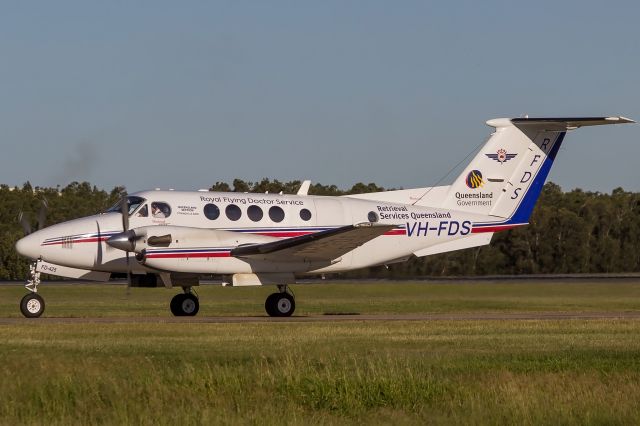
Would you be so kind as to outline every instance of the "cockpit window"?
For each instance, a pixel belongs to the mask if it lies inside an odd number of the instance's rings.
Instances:
[[[140,208],[136,215],[138,217],[148,217],[148,205],[146,204],[141,208]]]
[[[155,218],[166,218],[170,216],[171,214],[171,209],[169,205],[167,203],[163,202],[152,202],[151,204],[151,208],[152,216]]]
[[[134,196],[129,196],[125,198],[128,205],[128,214],[131,215],[141,204],[145,202],[145,199],[140,197]],[[121,212],[121,208],[123,200],[121,199],[113,206],[105,212]]]

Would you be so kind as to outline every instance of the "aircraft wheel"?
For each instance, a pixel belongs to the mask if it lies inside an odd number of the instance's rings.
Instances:
[[[20,308],[23,315],[28,318],[36,318],[41,316],[44,311],[45,306],[44,299],[35,293],[29,293],[23,297],[20,304]]]
[[[199,309],[199,300],[195,295],[191,294],[186,294],[181,304],[180,303],[180,308],[184,316],[194,316],[198,313]]]
[[[198,299],[195,295],[191,294],[178,294],[172,298],[170,305],[170,310],[174,316],[194,316],[198,313],[199,309],[199,303]]]
[[[272,293],[267,299],[265,303],[265,309],[269,316],[276,317],[288,317],[292,315],[295,310],[295,302],[294,297],[287,293]]]

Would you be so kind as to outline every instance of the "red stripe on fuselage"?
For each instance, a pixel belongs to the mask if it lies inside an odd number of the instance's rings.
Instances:
[[[525,224],[514,224],[510,225],[501,225],[489,226],[477,227],[473,227],[471,232],[474,233],[479,233],[496,232],[508,230],[512,229],[517,227],[527,225]]]
[[[42,243],[43,246],[70,244],[82,243],[97,242],[105,241],[110,237],[106,236],[108,237],[104,237],[96,238],[98,237],[80,239],[74,240],[63,241],[49,242]]]
[[[305,235],[312,234],[319,231],[266,231],[262,232],[251,232],[251,234],[258,235],[276,237],[280,237],[284,238],[287,237],[295,237]]]
[[[224,257],[230,257],[230,252],[222,252],[218,253],[181,253],[147,254],[145,257],[149,259],[164,258],[201,258]]]

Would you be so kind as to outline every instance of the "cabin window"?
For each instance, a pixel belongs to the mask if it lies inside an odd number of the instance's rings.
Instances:
[[[299,215],[300,213],[300,218],[305,221],[309,221],[311,219],[312,215],[309,209],[301,209]]]
[[[235,221],[239,220],[242,214],[240,207],[234,204],[231,204],[226,207],[225,212],[227,218],[233,221]]]
[[[269,209],[269,216],[273,222],[281,222],[284,218],[285,214],[282,208],[278,206],[274,206]]]
[[[168,218],[171,214],[171,209],[168,203],[162,202],[151,202],[151,213],[153,218]]]
[[[375,223],[378,222],[379,218],[377,213],[373,211],[370,211],[367,217],[369,222]]]
[[[217,205],[213,204],[206,204],[204,207],[203,212],[204,210],[204,215],[210,220],[216,220],[220,215],[220,210]]]
[[[148,217],[148,205],[146,204],[141,208],[140,208],[136,215],[138,217]]]
[[[259,206],[255,205],[250,205],[247,210],[247,214],[248,216],[252,221],[256,222],[260,221],[263,217],[263,212],[261,208]]]

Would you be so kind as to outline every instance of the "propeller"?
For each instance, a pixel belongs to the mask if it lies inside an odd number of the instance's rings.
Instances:
[[[44,199],[43,197],[41,207],[38,213],[38,230],[43,229],[46,225],[46,217],[48,209],[48,202],[45,197]]]
[[[30,234],[31,232],[32,234],[32,228],[30,222],[27,218],[23,211],[20,211],[18,215],[18,221],[21,225],[23,229],[25,236]]]
[[[129,294],[132,283],[132,273],[130,261],[130,252],[136,251],[136,242],[146,237],[146,229],[138,230],[130,229],[129,216],[129,206],[127,198],[123,196],[120,206],[122,221],[122,232],[111,236],[105,241],[108,245],[117,249],[124,251],[126,255],[127,283],[127,294]],[[171,244],[172,238],[170,234],[167,235],[153,236],[148,239],[149,246],[167,247]],[[135,258],[138,259],[138,254]]]
[[[123,230],[123,234],[128,234],[134,231],[129,231],[129,207],[127,198],[123,196],[121,204],[121,209]],[[132,282],[132,277],[130,263],[130,251],[127,246],[127,250],[125,250],[126,255],[127,277],[127,295],[129,295]],[[133,235],[135,236],[135,232]]]
[[[41,206],[38,213],[37,218],[38,226],[36,230],[42,230],[46,225],[46,217],[48,209],[48,203],[45,197],[41,201]],[[22,227],[24,232],[25,236],[31,234],[33,230],[30,220],[28,216],[25,212],[21,210],[18,215],[18,221]]]
[[[122,218],[122,227],[123,231],[110,237],[106,240],[106,244],[114,248],[124,251],[126,255],[127,283],[127,294],[129,294],[132,283],[132,271],[130,261],[130,252],[135,251],[136,242],[146,236],[144,232],[138,235],[133,229],[129,229],[130,225],[129,220],[129,204],[126,196],[122,198],[120,205],[120,211]]]

